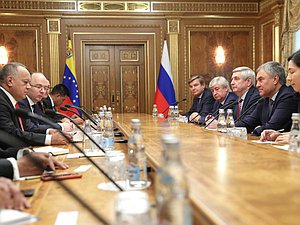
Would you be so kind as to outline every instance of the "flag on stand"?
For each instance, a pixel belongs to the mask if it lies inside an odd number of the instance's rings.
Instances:
[[[80,106],[80,101],[79,96],[78,87],[75,70],[75,62],[72,49],[72,44],[71,40],[68,40],[68,45],[66,59],[66,63],[64,72],[63,81],[62,83],[68,88],[69,92],[69,98],[66,99],[61,106],[65,105],[66,104],[70,104],[78,106]],[[73,111],[76,111],[76,109],[72,108]],[[67,113],[65,112],[61,111],[63,112],[61,113]]]
[[[164,43],[161,62],[158,78],[157,86],[154,100],[154,104],[156,104],[157,105],[158,113],[163,113],[165,118],[167,118],[168,114],[168,109],[170,105],[174,105],[176,101],[172,75],[167,44],[167,42],[165,39]]]

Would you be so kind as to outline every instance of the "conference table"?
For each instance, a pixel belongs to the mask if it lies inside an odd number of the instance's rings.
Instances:
[[[281,150],[276,148],[270,144],[262,144],[256,143],[251,140],[243,140],[212,130],[208,130],[196,125],[177,122],[155,117],[145,114],[114,114],[115,125],[128,137],[130,133],[130,123],[132,118],[140,119],[149,165],[153,168],[150,179],[155,175],[155,171],[160,165],[162,154],[161,137],[165,134],[172,134],[179,138],[180,144],[181,158],[186,171],[189,188],[189,197],[193,210],[194,224],[256,224],[300,224],[300,157],[298,153]],[[29,199],[33,206],[27,211],[41,218],[35,224],[54,224],[58,213],[69,211],[79,211],[77,224],[102,224],[85,209],[73,198],[69,195],[55,182],[42,182],[38,180],[20,181],[21,188],[28,188],[32,187],[36,189],[35,195]],[[107,180],[96,168],[92,167],[83,173],[82,179],[66,180],[62,182],[67,185],[79,196],[102,216],[110,224],[114,224],[114,200],[117,193],[110,191],[104,191],[97,188],[98,184]],[[91,164],[85,159],[66,159],[63,155],[58,158],[71,165],[69,171],[73,171],[78,166]],[[146,190],[150,196],[150,204],[155,206],[153,186]],[[100,166],[104,169],[104,158],[93,158]],[[126,144],[116,144],[116,148],[126,152]],[[69,148],[74,151],[73,147]]]

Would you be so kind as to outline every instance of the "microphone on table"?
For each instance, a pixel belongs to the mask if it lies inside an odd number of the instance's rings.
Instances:
[[[72,141],[65,133],[60,130],[56,130],[65,138],[74,146],[77,150],[78,151],[83,154],[88,161],[92,164],[108,179],[121,191],[124,191],[122,187],[121,187],[102,169],[90,158],[92,157],[87,156],[83,150],[74,143]],[[15,114],[19,116],[28,117],[36,119],[41,121],[51,126],[51,127],[55,127],[56,125],[56,124],[41,116],[36,114],[34,114],[26,110],[20,108],[15,110]],[[79,128],[78,124],[77,126],[76,124],[77,128]],[[97,145],[94,141],[93,143]],[[87,136],[92,140],[88,135]],[[82,131],[82,127],[80,130]]]
[[[168,105],[178,105],[178,104],[187,100],[188,99],[184,98],[179,101],[174,102]],[[162,113],[163,114],[170,108],[168,107],[166,108],[165,109]]]
[[[262,97],[259,99],[253,104],[248,108],[234,121],[235,123],[239,120],[247,113],[254,107],[265,100],[265,99],[266,98]]]
[[[210,119],[212,120],[206,125],[205,126],[204,128],[206,128],[215,120],[216,120],[217,117],[219,113],[218,114],[219,110],[219,109],[223,109],[225,110],[229,108],[232,108],[233,106],[238,104],[240,102],[238,101],[230,101],[230,102],[224,105],[218,109],[211,115],[214,118],[212,119],[210,118],[206,120],[205,123]]]
[[[85,121],[83,117],[76,111],[66,107],[62,106],[60,106],[60,109],[63,111],[68,111],[75,114],[79,117],[84,121]],[[53,111],[52,109],[51,111]]]
[[[81,111],[93,124],[97,126],[97,121],[89,114],[82,108],[74,105],[66,104],[65,107],[68,108],[74,108]]]
[[[93,143],[94,144],[104,153],[106,153],[104,149],[87,133],[70,117],[66,115],[55,111],[50,109],[46,109],[45,112],[46,115],[52,116],[57,115],[62,116],[69,119],[81,132],[89,138]]]

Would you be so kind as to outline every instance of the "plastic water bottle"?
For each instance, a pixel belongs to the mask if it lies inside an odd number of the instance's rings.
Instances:
[[[227,109],[227,111],[226,124],[227,128],[234,128],[235,126],[233,115],[233,113],[232,109]]]
[[[113,125],[112,116],[110,114],[112,113],[108,111],[105,114],[105,126],[103,134],[103,147],[105,151],[109,151],[114,150],[114,140]]]
[[[162,137],[163,153],[163,161],[161,165],[156,176],[156,200],[158,223],[160,225],[192,225],[192,219],[191,208],[190,203],[188,197],[188,186],[186,178],[186,174],[181,161],[180,154],[180,148],[178,139],[172,135],[166,135]]]
[[[297,152],[299,151],[300,153],[299,132],[299,120],[300,114],[298,113],[292,113],[292,125],[289,137],[289,151],[293,151]]]
[[[157,117],[158,109],[157,111],[157,106],[155,103],[153,106],[152,116],[155,117]]]
[[[174,120],[178,120],[179,118],[179,110],[177,105],[175,105],[174,110]]]
[[[225,114],[224,109],[219,109],[219,114],[217,126],[217,131],[224,133],[228,132],[227,131],[226,123],[225,118]]]
[[[141,124],[139,119],[132,119],[131,122],[131,134],[128,140],[128,159],[129,163],[128,170],[128,175],[129,185],[132,187],[145,187],[147,184],[147,160],[145,152],[145,147],[143,143],[143,139],[141,130],[140,128]]]

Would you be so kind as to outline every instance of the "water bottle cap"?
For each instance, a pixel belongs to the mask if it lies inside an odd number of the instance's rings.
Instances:
[[[139,119],[132,119],[131,121],[131,125],[140,125],[141,123]]]

